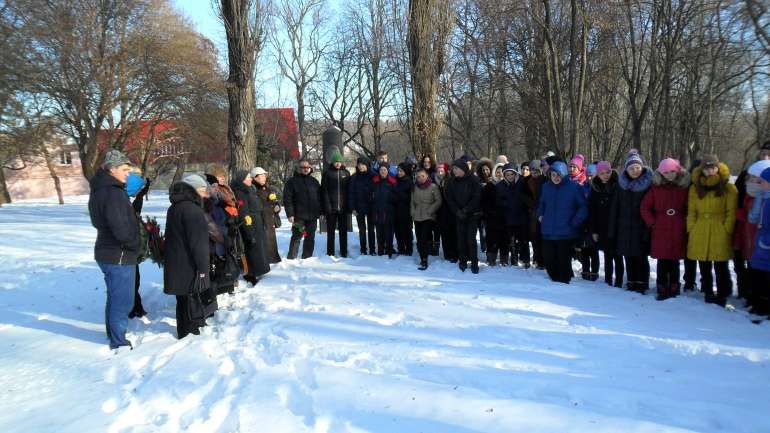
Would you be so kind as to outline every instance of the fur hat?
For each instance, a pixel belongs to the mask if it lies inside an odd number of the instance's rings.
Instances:
[[[211,164],[208,169],[207,173],[212,175],[215,177],[227,177],[227,171],[223,165],[221,164]]]
[[[715,155],[704,155],[701,159],[700,165],[702,168],[713,167],[718,167],[720,162],[717,156]]]
[[[562,161],[555,161],[554,163],[550,165],[550,171],[557,173],[561,178],[564,178],[568,176],[568,169],[566,164]]]
[[[627,156],[624,165],[624,170],[629,168],[632,165],[637,164],[643,167],[644,166],[644,162],[637,149],[632,149]]]

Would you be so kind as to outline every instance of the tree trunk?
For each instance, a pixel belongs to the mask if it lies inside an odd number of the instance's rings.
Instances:
[[[42,153],[46,163],[47,168],[52,179],[53,179],[54,185],[57,195],[59,204],[62,205],[64,204],[64,200],[63,193],[61,186],[61,182],[59,177],[56,171],[55,163],[49,151],[44,144],[41,147]]]
[[[7,186],[5,174],[4,169],[0,166],[0,206],[7,203],[11,203],[11,198]]]

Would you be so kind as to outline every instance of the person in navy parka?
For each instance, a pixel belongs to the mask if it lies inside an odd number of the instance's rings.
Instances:
[[[356,172],[350,179],[348,183],[348,206],[356,219],[359,231],[360,251],[360,255],[375,254],[375,226],[372,220],[371,210],[371,206],[373,183],[373,178],[370,172],[370,162],[366,157],[361,157],[357,159]]]
[[[396,199],[394,190],[397,183],[396,178],[389,174],[389,165],[383,161],[378,168],[378,174],[373,178],[372,201],[372,219],[375,225],[376,230],[377,250],[377,255],[382,255],[387,254],[390,259],[394,255],[393,245]]]
[[[543,239],[542,244],[542,251],[546,269],[549,276],[553,281],[565,283],[569,283],[573,275],[571,264],[571,260],[574,244],[581,235],[583,225],[588,215],[587,205],[582,186],[569,179],[567,165],[560,161],[556,161],[550,168],[549,174],[550,180],[543,185],[537,212],[541,225]]]

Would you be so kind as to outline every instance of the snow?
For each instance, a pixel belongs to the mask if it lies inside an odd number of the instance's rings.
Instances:
[[[150,317],[131,321],[129,336],[136,349],[110,352],[104,333],[104,283],[91,254],[96,231],[89,224],[85,197],[70,197],[62,207],[49,200],[28,201],[0,207],[0,390],[0,432],[358,432],[770,432],[770,323],[752,324],[744,310],[727,311],[691,295],[665,301],[579,280],[568,286],[549,282],[543,271],[483,267],[479,276],[460,272],[453,264],[432,260],[428,272],[418,272],[416,258],[358,257],[355,234],[350,239],[352,259],[320,257],[325,248],[325,236],[317,236],[316,258],[282,262],[253,289],[243,282],[235,296],[220,297],[220,310],[200,335],[175,340],[174,298],[162,294],[162,271],[150,262],[141,265],[143,300]],[[163,221],[168,198],[153,193],[143,213]],[[289,229],[286,223],[279,231],[280,251],[287,251]]]

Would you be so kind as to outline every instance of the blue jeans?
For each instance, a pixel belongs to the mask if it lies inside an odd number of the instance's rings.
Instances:
[[[105,323],[107,335],[112,349],[122,346],[131,346],[125,335],[129,320],[128,315],[133,306],[136,265],[121,265],[97,262],[104,275],[107,291],[107,295],[105,311]]]

